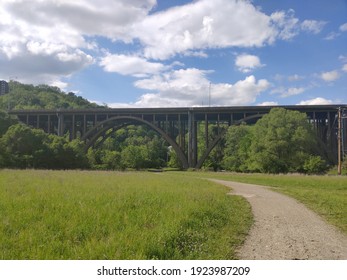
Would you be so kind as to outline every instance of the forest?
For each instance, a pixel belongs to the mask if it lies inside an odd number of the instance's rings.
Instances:
[[[91,148],[85,153],[83,141],[77,139],[70,142],[68,135],[61,137],[54,135],[48,135],[41,130],[29,128],[5,112],[9,109],[34,109],[73,108],[91,108],[102,107],[72,93],[65,93],[58,88],[45,85],[33,86],[10,81],[10,93],[0,97],[0,168],[8,168],[63,169],[140,170],[140,169],[181,168],[180,163],[174,151],[170,149],[169,144],[153,131],[144,126],[129,125],[116,131],[97,148]],[[203,165],[203,169],[218,171],[225,170],[238,172],[285,173],[297,172],[302,173],[324,173],[328,168],[332,160],[329,156],[324,145],[316,136],[304,113],[286,110],[282,108],[275,108],[254,125],[250,126],[244,124],[229,127],[224,138],[213,150]],[[199,156],[203,154],[205,145],[201,144],[198,148]],[[211,139],[218,130],[211,124]],[[197,137],[203,139],[198,143],[204,143],[203,128]]]

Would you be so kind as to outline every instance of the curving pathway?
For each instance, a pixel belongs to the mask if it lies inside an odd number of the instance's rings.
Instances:
[[[347,260],[347,236],[340,232],[334,227],[328,224],[319,216],[294,199],[282,194],[272,191],[268,187],[256,185],[212,179],[209,180],[232,188],[233,192],[230,194],[244,196],[251,205],[255,221],[243,246],[239,249],[238,254],[240,259],[266,260],[275,259],[283,260],[288,259],[320,260],[331,259],[331,260],[340,259]]]

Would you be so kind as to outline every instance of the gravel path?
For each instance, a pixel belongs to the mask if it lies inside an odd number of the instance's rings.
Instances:
[[[312,260],[339,259],[347,260],[347,236],[340,232],[335,228],[327,223],[319,216],[294,199],[276,192],[271,191],[269,187],[226,181],[211,179],[211,181],[231,187],[234,191],[230,194],[244,196],[251,205],[255,222],[250,231],[245,243],[240,249],[238,253],[240,259],[247,259],[264,260],[277,259],[281,260],[290,259],[308,259]]]

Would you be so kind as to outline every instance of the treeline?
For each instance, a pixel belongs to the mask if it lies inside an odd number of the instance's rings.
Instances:
[[[36,86],[27,84],[23,84],[16,81],[10,81],[9,84],[10,93],[0,96],[0,110],[19,109],[50,109],[65,108],[63,109],[72,108],[90,108],[103,107],[93,103],[92,103],[80,96],[76,96],[73,92],[66,93],[62,91],[57,87],[54,87],[46,85],[40,85]]]
[[[141,169],[171,167],[180,168],[181,165],[175,153],[161,137],[144,126],[129,125],[114,132],[107,138],[97,142],[95,147],[90,148],[86,153],[84,143],[78,139],[70,142],[68,135],[61,137],[46,134],[42,130],[32,129],[20,123],[3,112],[0,116],[0,167],[15,168],[73,169],[95,169],[110,170]],[[203,165],[203,169],[214,170],[225,170],[241,172],[286,173],[290,172],[311,173],[323,173],[327,170],[329,161],[324,145],[320,142],[308,121],[305,114],[279,108],[275,108],[251,127],[245,124],[229,127],[224,138],[211,153]],[[203,129],[198,133],[199,151],[199,157],[204,151],[204,136]],[[217,135],[218,131],[217,127],[211,126],[210,131],[210,141]]]
[[[69,141],[65,138],[47,134],[41,130],[37,129],[32,129],[25,125],[20,123],[10,126],[4,135],[0,139],[0,168],[18,168],[23,169],[27,168],[48,169],[80,169],[89,168],[88,160],[84,151],[84,143],[79,140]]]

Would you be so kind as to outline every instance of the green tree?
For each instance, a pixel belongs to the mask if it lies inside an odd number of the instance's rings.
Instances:
[[[239,172],[253,172],[276,173],[299,172],[316,173],[320,173],[324,171],[326,166],[322,153],[321,145],[311,125],[307,120],[307,115],[296,111],[287,110],[280,108],[274,108],[253,126],[241,125],[237,127],[230,127],[226,135],[226,142],[225,155],[223,161],[223,167],[226,169]]]
[[[121,153],[116,151],[111,151],[107,150],[104,155],[103,158],[103,162],[106,169],[113,170],[118,170],[123,169],[123,167],[121,161]]]
[[[89,166],[87,157],[84,152],[84,143],[77,139],[70,142],[64,138],[53,135],[49,135],[38,129],[33,129],[23,124],[17,124],[10,127],[4,135],[0,139],[0,163],[1,167],[20,168],[32,168],[55,169],[65,169],[86,168]]]
[[[9,84],[10,89],[10,93],[2,96],[0,96],[0,109],[4,110],[13,109],[46,109],[69,108],[90,108],[103,107],[93,103],[91,103],[87,100],[70,92],[66,94],[57,87],[53,87],[46,85],[40,85],[36,86],[24,84],[14,81],[10,81]]]
[[[252,138],[251,127],[244,124],[239,125],[241,126],[233,126],[229,127],[225,137],[226,141],[224,153],[223,163],[222,164],[224,169],[232,171],[241,172],[248,172],[248,162],[250,155],[250,149]]]
[[[0,145],[3,151],[2,153],[2,157],[6,166],[10,167],[23,168],[38,168],[42,166],[47,153],[48,148],[46,144],[47,140],[47,135],[41,130],[36,129],[32,129],[22,124],[17,124],[10,127],[0,140]]]
[[[148,155],[147,151],[145,146],[127,146],[126,148],[122,150],[121,155],[121,157],[122,165],[127,168],[132,168],[138,170],[142,168],[146,167],[146,162]]]
[[[18,123],[18,121],[15,117],[8,115],[5,111],[1,111],[0,109],[0,137],[4,134],[5,134],[9,127],[17,123]]]
[[[296,111],[286,110],[282,108],[274,108],[266,115],[255,124],[252,130],[252,139],[250,149],[250,162],[248,168],[252,171],[257,171],[269,173],[303,172],[305,161],[312,155],[317,154],[317,138],[311,126],[307,120],[306,114]]]

